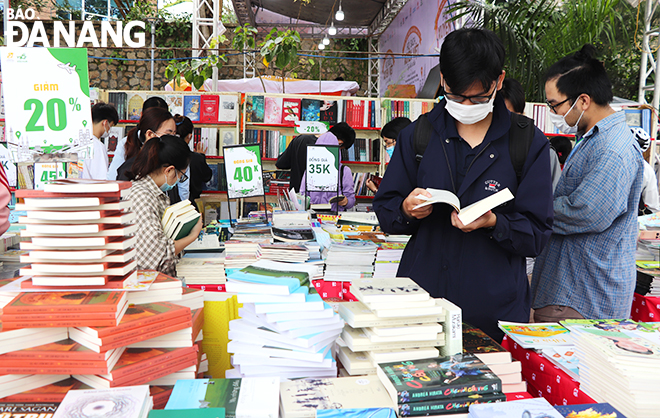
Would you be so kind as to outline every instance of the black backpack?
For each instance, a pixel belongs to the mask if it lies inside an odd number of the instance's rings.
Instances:
[[[524,165],[532,142],[535,134],[534,123],[532,119],[516,113],[511,113],[511,127],[509,133],[509,150],[510,156],[516,175],[518,183],[520,182]],[[428,119],[428,114],[423,114],[418,118],[414,129],[413,140],[413,145],[416,156],[416,160],[418,164],[421,162],[433,131],[432,126]]]

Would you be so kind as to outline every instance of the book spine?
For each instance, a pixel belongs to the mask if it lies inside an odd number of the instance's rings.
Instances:
[[[470,396],[497,393],[501,392],[501,380],[497,377],[487,380],[482,380],[478,382],[471,382],[464,384],[446,385],[438,386],[430,385],[426,387],[418,388],[405,388],[409,393],[409,399],[405,399],[401,396],[402,391],[398,391],[397,403],[402,403],[411,402],[415,403],[429,401],[457,398],[461,398]]]
[[[189,309],[171,309],[161,314],[152,316],[139,321],[129,322],[112,327],[104,328],[92,328],[94,335],[91,331],[89,334],[101,338],[106,336],[140,329],[145,332],[156,329],[166,323],[175,323],[182,320],[187,321],[191,319],[191,313]]]
[[[445,400],[441,400],[417,402],[399,403],[398,410],[401,416],[422,416],[448,414],[463,413],[468,412],[469,406],[473,404],[484,403],[502,402],[506,401],[506,395],[499,393],[494,393],[480,397],[468,397]]]
[[[1,318],[3,322],[17,322],[21,321],[25,322],[40,321],[53,321],[76,320],[116,320],[118,314],[111,312],[106,313],[100,313],[60,314],[35,314],[31,315],[27,314],[3,314]],[[43,288],[51,289],[53,288],[44,286]]]
[[[437,303],[442,306],[445,313],[445,321],[442,323],[445,334],[445,345],[441,349],[441,355],[446,356],[460,354],[462,353],[462,309],[445,299],[436,299]]]
[[[47,362],[51,365],[53,362],[70,361],[80,362],[99,363],[104,363],[107,361],[106,357],[106,353],[84,352],[77,352],[73,351],[63,352],[46,352],[21,350],[2,354],[0,357],[0,362],[3,362],[11,360],[13,363],[26,361],[33,362],[37,360]]]
[[[104,374],[108,373],[107,365],[103,367],[48,367],[44,368],[23,366],[13,367],[4,367],[0,366],[0,374],[33,374],[40,375],[44,374],[53,375],[89,374]]]
[[[72,320],[52,321],[45,322],[41,321],[33,322],[2,322],[3,330],[12,330],[24,328],[45,328],[68,327],[77,327],[100,326],[117,326],[117,320],[102,320],[98,319],[84,320],[80,320],[70,319]]]

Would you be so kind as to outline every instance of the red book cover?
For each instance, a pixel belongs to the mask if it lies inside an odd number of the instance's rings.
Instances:
[[[136,305],[130,305],[118,326],[110,327],[94,326],[81,330],[97,338],[101,338],[134,330],[145,327],[152,324],[156,324],[160,327],[162,322],[173,320],[185,319],[190,320],[191,316],[190,308],[165,302]]]
[[[35,402],[61,402],[69,390],[77,390],[92,389],[91,387],[73,378],[69,378],[55,383],[31,390],[2,398],[0,402],[4,403],[15,402],[24,402],[28,403]]]
[[[126,300],[125,292],[82,292],[40,292],[20,293],[7,305],[3,309],[3,313],[8,314],[33,313],[43,313],[104,312],[116,312],[123,304]]]
[[[11,322],[3,319],[2,324],[4,330],[13,330],[25,328],[46,328],[69,327],[83,327],[100,324],[106,326],[112,326],[117,324],[118,320],[116,319],[78,319],[41,321],[21,321]]]
[[[218,121],[219,107],[219,95],[201,95],[201,101],[200,122],[205,123],[215,123]]]
[[[282,119],[281,124],[293,126],[296,122],[300,120],[301,103],[301,99],[291,98],[284,98],[282,108]]]
[[[103,365],[99,365],[92,367],[78,367],[61,365],[57,362],[53,362],[51,365],[39,367],[29,366],[25,366],[19,363],[14,366],[9,366],[7,367],[0,365],[0,374],[17,374],[44,375],[61,375],[84,374],[105,374],[108,370],[107,364]]]
[[[30,314],[3,314],[1,318],[3,322],[22,322],[45,321],[83,320],[116,320],[117,314],[113,312],[95,312],[91,313],[70,313],[60,314],[52,313]]]
[[[109,374],[103,377],[114,382],[126,378],[133,379],[135,374],[139,372],[167,362],[173,362],[180,361],[187,355],[193,354],[197,358],[197,346],[192,347],[178,348],[127,348]]]
[[[15,351],[0,355],[0,361],[72,361],[95,362],[106,362],[112,353],[108,352],[104,353],[97,353],[70,339],[66,339],[57,342],[46,344],[32,348]]]
[[[155,280],[149,290],[158,290],[167,288],[171,288],[182,287],[182,283],[181,280],[172,277],[156,271],[150,270],[138,271],[138,275],[151,275],[156,274],[157,276]]]

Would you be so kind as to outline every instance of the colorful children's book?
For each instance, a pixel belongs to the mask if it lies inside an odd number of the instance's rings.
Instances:
[[[533,323],[533,324],[499,321],[499,328],[503,331],[515,342],[524,348],[543,349],[541,348],[567,345],[573,345],[567,329],[557,323]]]
[[[556,405],[554,408],[565,418],[626,418],[624,415],[608,403],[599,403],[595,404],[567,405]]]

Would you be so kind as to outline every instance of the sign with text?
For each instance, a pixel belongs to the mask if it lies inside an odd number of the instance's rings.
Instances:
[[[35,163],[34,168],[34,185],[36,190],[43,190],[46,183],[59,179],[66,178],[66,162],[51,162],[49,163]]]
[[[31,161],[34,154],[61,152],[76,153],[79,159],[93,158],[91,111],[89,95],[89,82],[86,49],[66,48],[33,48],[1,47],[0,54],[2,69],[5,110],[5,130],[8,147],[14,161]]]
[[[295,132],[299,134],[321,134],[326,133],[329,129],[329,122],[313,121],[296,121]]]
[[[306,175],[306,191],[338,192],[339,154],[339,145],[308,145],[307,150]]]
[[[228,198],[241,198],[264,195],[263,174],[260,145],[258,144],[243,144],[223,147],[226,177],[228,188]]]

